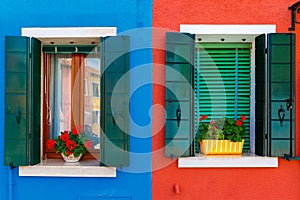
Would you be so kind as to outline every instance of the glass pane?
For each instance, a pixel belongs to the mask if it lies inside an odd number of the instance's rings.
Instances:
[[[93,143],[93,149],[100,149],[100,55],[88,55],[85,59],[85,88],[88,90],[85,92],[84,103],[84,125],[85,131],[90,137]]]
[[[50,110],[51,116],[50,137],[53,138],[59,136],[62,131],[71,129],[71,91],[72,59],[70,54],[63,54],[59,55],[51,55],[51,61],[50,94]]]

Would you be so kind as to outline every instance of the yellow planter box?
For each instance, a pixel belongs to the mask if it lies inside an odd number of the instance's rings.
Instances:
[[[233,142],[229,140],[202,140],[200,143],[200,147],[202,155],[203,154],[209,155],[210,154],[242,154],[243,147],[244,143],[244,140],[241,141],[243,142]]]

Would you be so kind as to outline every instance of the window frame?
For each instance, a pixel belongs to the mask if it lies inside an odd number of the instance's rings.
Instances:
[[[252,50],[255,49],[255,37],[261,34],[276,33],[276,25],[202,25],[200,24],[190,25],[180,24],[180,32],[193,34],[201,36],[201,42],[217,42],[215,41],[221,42],[223,37],[226,36],[229,38],[228,42],[235,42],[239,37],[239,41],[244,41],[244,39],[251,41],[252,45],[251,62],[251,88],[255,88],[255,70],[253,70],[255,65],[255,51]],[[257,156],[254,154],[250,153],[239,157],[233,156],[202,156],[180,157],[178,159],[178,168],[209,168],[238,167],[278,167],[278,157],[265,157]],[[254,141],[255,133],[255,91],[251,90],[251,94],[250,123],[250,151],[253,152],[255,151],[255,139]],[[196,40],[199,39],[196,35]]]
[[[75,43],[73,44],[82,43],[91,43],[95,41],[99,43],[99,38],[109,36],[117,36],[117,27],[64,27],[58,28],[60,27],[53,28],[49,27],[41,28],[30,27],[28,28],[21,28],[21,36],[34,37],[41,41],[41,45],[48,44],[52,44],[53,42],[56,44],[66,44]],[[45,144],[44,139],[45,132],[44,131],[44,120],[42,120],[41,125],[41,156],[40,154],[41,160],[45,160],[45,153],[43,149],[48,148],[43,144]],[[45,87],[44,82],[44,78],[42,75],[41,84],[42,89],[41,92],[41,110],[42,110],[44,106],[43,95],[44,89]],[[61,155],[55,154],[50,158],[60,158]],[[41,65],[44,65],[44,56],[42,55]],[[44,74],[44,68],[45,67],[41,66],[41,74]],[[87,157],[92,160],[93,156],[88,156]],[[41,115],[45,114],[41,111]]]
[[[197,24],[193,25],[181,24],[180,27],[180,32],[185,33],[189,33],[197,35],[195,39],[197,42],[201,37],[201,43],[210,42],[217,42],[222,43],[222,38],[226,38],[224,42],[237,42],[242,43],[244,39],[247,39],[243,42],[251,42],[252,46],[251,53],[251,75],[250,73],[251,80],[251,84],[250,86],[251,90],[250,94],[251,98],[250,103],[250,152],[253,153],[255,152],[255,90],[252,89],[255,88],[255,54],[255,37],[261,34],[276,33],[276,25],[272,24],[266,25],[207,25]]]

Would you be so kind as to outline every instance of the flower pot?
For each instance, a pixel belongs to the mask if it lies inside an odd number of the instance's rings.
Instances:
[[[61,154],[63,158],[66,162],[77,162],[81,159],[82,155],[81,153],[78,157],[73,156],[75,155],[73,154],[68,155],[70,156],[65,156],[62,152]]]
[[[244,140],[241,141],[243,142],[233,142],[229,140],[202,140],[200,143],[200,145],[201,153],[206,155],[215,154],[236,154],[234,155],[242,154],[243,147],[244,143]]]

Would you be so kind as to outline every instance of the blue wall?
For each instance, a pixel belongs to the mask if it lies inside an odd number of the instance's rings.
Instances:
[[[117,171],[117,178],[78,178],[38,177],[18,177],[18,168],[13,170],[13,200],[33,199],[77,199],[80,197],[88,199],[93,199],[101,196],[122,197],[130,197],[133,199],[151,199],[151,118],[149,114],[151,110],[152,97],[151,74],[152,68],[151,64],[152,60],[151,48],[151,29],[138,29],[136,28],[151,27],[152,23],[152,1],[146,0],[42,0],[2,0],[0,10],[0,97],[1,101],[0,108],[0,155],[0,199],[8,199],[8,182],[9,168],[3,166],[4,138],[4,54],[4,35],[11,35],[20,36],[22,27],[96,27],[111,26],[116,27],[119,34],[131,35],[131,46],[133,50],[131,54],[131,69],[138,69],[131,73],[131,87],[140,86],[133,93],[131,99],[131,115],[133,119],[131,129],[132,136],[130,145],[131,155],[130,167],[126,168],[121,171]]]

